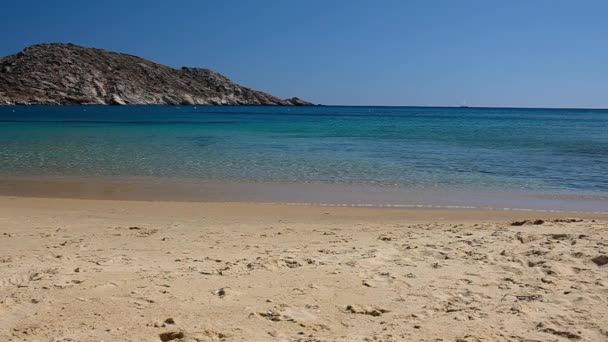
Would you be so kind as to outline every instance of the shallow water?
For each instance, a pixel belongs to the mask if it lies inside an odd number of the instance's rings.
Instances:
[[[608,190],[608,110],[548,109],[370,107],[116,107],[90,106],[56,107],[39,106],[24,107],[0,106],[0,174],[7,176],[34,177],[47,176],[100,177],[144,177],[160,179],[183,179],[231,183],[235,182],[269,184],[308,184],[353,187],[366,186],[422,192],[426,191],[514,193],[525,192],[540,194],[605,195]]]

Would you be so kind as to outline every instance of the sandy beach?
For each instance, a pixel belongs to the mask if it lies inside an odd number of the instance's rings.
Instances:
[[[0,17],[3,41],[0,45],[0,342],[603,342],[608,342],[608,90],[607,1],[265,1],[32,1],[4,1]]]
[[[608,337],[608,215],[505,211],[437,210],[410,210],[229,203],[164,202],[0,197],[0,341],[568,341],[606,341]]]

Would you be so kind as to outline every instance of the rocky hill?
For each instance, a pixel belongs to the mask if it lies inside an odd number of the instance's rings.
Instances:
[[[220,74],[208,69],[184,67],[177,69],[152,62],[136,56],[93,48],[87,48],[71,44],[52,43],[31,46],[16,54],[0,58],[0,104],[105,104],[128,105],[311,105],[311,103],[295,98],[283,100],[266,93],[250,89],[234,83]]]

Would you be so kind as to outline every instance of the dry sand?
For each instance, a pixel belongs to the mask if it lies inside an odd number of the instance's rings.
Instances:
[[[284,206],[280,205],[77,200],[0,197],[0,341],[421,341],[608,341],[608,265],[602,265],[608,256],[608,216],[525,212],[365,209]],[[509,225],[512,220],[545,219],[542,224]],[[583,221],[558,220],[565,217],[578,217]]]

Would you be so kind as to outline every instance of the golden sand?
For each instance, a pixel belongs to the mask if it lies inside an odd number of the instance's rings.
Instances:
[[[0,341],[491,341],[608,341],[608,265],[600,266],[608,252],[608,215],[501,211],[372,209],[230,203],[162,202],[0,197]],[[512,227],[512,220],[532,220]],[[563,220],[573,216],[582,220]]]

